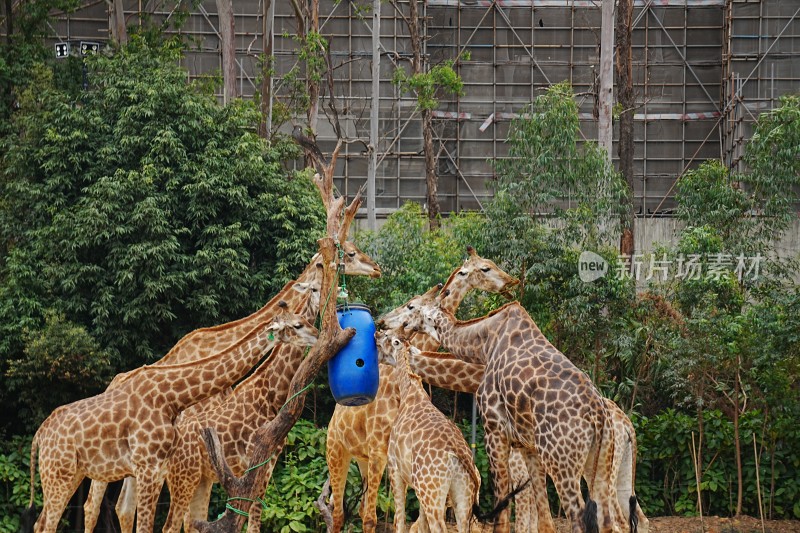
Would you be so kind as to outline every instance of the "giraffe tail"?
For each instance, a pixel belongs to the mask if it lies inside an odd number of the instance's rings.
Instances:
[[[36,516],[35,493],[35,479],[36,465],[38,453],[38,433],[32,440],[30,456],[30,493],[31,491],[29,506],[23,512],[20,518],[20,531],[23,533],[33,533]]]
[[[474,503],[472,511],[474,516],[479,520],[485,522],[493,520],[507,507],[512,499],[520,492],[525,489],[530,482],[530,478],[522,484],[514,489],[508,494],[499,500],[493,509],[487,513],[482,513],[478,504]]]
[[[599,533],[599,528],[597,518],[597,503],[590,498],[587,499],[583,514],[582,521],[585,533]]]
[[[629,500],[629,515],[630,533],[638,533],[638,523],[639,519],[637,511],[638,501],[636,495],[632,494]]]

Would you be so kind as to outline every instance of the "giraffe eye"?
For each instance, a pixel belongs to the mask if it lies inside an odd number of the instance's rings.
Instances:
[[[410,304],[406,307],[410,310],[413,310],[415,308],[413,304]]]
[[[302,323],[298,323],[294,325],[294,328],[299,330],[300,329],[302,328]]]
[[[488,267],[483,267],[485,268],[481,268],[480,270],[485,273],[490,271],[490,268]]]
[[[352,258],[355,257],[356,253],[357,252],[349,252],[347,255]]]
[[[462,276],[466,276],[467,274],[467,272],[465,271],[459,271],[459,275]]]

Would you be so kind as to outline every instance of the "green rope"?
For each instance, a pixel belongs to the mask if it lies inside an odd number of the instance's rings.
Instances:
[[[238,500],[245,501],[253,503],[259,502],[263,508],[267,506],[267,502],[263,499],[259,498],[255,500],[247,498],[241,497],[233,497],[226,500],[229,502],[234,500]],[[226,503],[226,508],[241,516],[249,518],[249,513],[237,508],[233,506],[229,503]],[[216,518],[219,520],[225,514],[223,513]]]

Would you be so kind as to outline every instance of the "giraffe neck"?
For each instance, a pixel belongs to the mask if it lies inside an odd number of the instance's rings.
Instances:
[[[453,314],[468,293],[472,288],[468,283],[459,281],[456,276],[460,269],[456,269],[442,288],[439,293],[444,295],[447,290],[451,291],[445,296],[443,296],[440,304],[441,308]],[[428,334],[423,332],[415,332],[411,337],[411,341],[413,345],[422,351],[435,351],[441,344]]]
[[[160,401],[178,412],[202,400],[227,389],[247,373],[258,361],[264,353],[272,349],[278,341],[270,338],[269,322],[265,321],[257,326],[241,340],[227,349],[215,355],[187,363],[144,367],[136,370],[121,386],[137,389],[160,396]]]
[[[412,354],[411,367],[414,373],[420,377],[426,383],[449,390],[474,394],[482,381],[485,371],[485,365],[466,362],[448,353],[426,351]]]
[[[219,351],[233,344],[250,331],[260,322],[270,319],[277,314],[279,301],[285,301],[292,310],[299,311],[298,306],[304,304],[309,305],[310,299],[306,294],[295,289],[297,283],[313,280],[317,269],[317,260],[316,255],[296,280],[290,281],[268,302],[258,310],[246,317],[220,325],[196,330],[186,335],[161,359],[153,364],[176,364],[196,359],[199,352],[201,357]]]
[[[458,280],[457,275],[460,270],[460,268],[453,271],[439,293],[443,295],[440,304],[442,309],[454,314],[456,310],[469,292],[473,287],[467,282]]]
[[[519,306],[518,302],[511,302],[483,317],[467,321],[459,322],[452,313],[443,310],[443,319],[437,328],[442,345],[449,351],[459,358],[471,363],[487,364],[487,356],[492,350],[502,330],[506,329],[509,321],[513,320],[512,315],[517,315]]]
[[[287,396],[292,378],[296,373],[307,349],[303,347],[282,343],[277,345],[269,355],[252,374],[235,387],[234,393],[238,398],[247,398],[252,405],[252,409],[259,411],[268,411],[270,407],[275,411],[281,407]],[[310,322],[314,320],[318,309],[313,304],[312,298],[308,297],[306,302],[301,303],[304,318]],[[298,308],[295,312],[301,312]]]
[[[409,360],[409,350],[405,346],[400,352],[397,358],[397,367],[399,371],[400,392],[402,401],[401,405],[415,403],[423,398],[427,399],[427,395],[418,376],[412,372]]]

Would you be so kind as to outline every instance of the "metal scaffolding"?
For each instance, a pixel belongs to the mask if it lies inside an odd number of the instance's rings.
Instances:
[[[759,113],[777,106],[779,97],[800,88],[800,8],[797,3],[778,0],[636,0],[634,6],[633,51],[634,92],[639,106],[635,115],[635,208],[640,216],[667,216],[674,207],[673,186],[680,176],[706,159],[723,159],[730,167],[741,171],[743,146]],[[464,96],[442,99],[434,115],[441,210],[481,209],[492,195],[493,159],[505,156],[509,121],[550,84],[568,79],[577,94],[584,139],[598,138],[594,111],[599,63],[601,4],[593,0],[428,0],[423,7],[424,55],[431,66],[469,51],[469,58],[455,64],[464,81]],[[320,11],[321,34],[329,39],[335,71],[336,99],[345,136],[363,141],[345,145],[336,173],[339,190],[351,195],[368,179],[370,151],[370,113],[377,112],[378,140],[374,147],[374,207],[380,218],[409,200],[425,202],[425,176],[420,115],[412,95],[402,94],[391,82],[395,69],[408,67],[412,51],[404,18],[408,12],[407,0],[385,3],[380,14],[380,64],[373,74],[373,18],[368,3],[322,1]],[[234,5],[240,92],[250,98],[257,91],[264,24],[260,0],[237,0]],[[192,80],[221,70],[215,4],[207,1],[193,7],[180,31],[193,39],[184,61]],[[280,99],[289,89],[279,78],[299,65],[295,18],[289,2],[278,2],[274,14],[275,95]],[[94,3],[76,13],[61,17],[53,27],[53,40],[103,39],[109,25],[104,3]],[[175,15],[172,10],[126,0],[127,21],[134,25],[141,10],[159,21]],[[333,149],[334,133],[323,117],[318,124],[318,142],[323,150]]]

